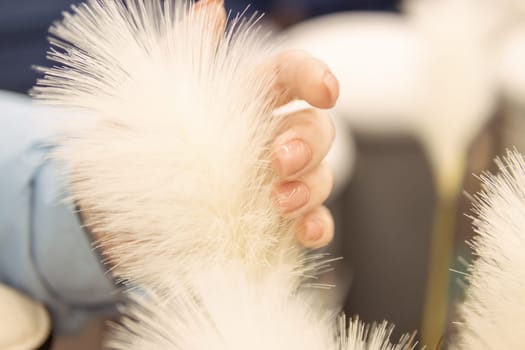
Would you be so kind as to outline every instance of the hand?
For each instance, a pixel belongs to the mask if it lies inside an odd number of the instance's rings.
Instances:
[[[284,217],[298,218],[299,225],[296,234],[297,240],[307,247],[318,248],[330,243],[334,232],[333,218],[327,208],[321,204],[329,197],[334,181],[331,170],[322,161],[328,152],[334,139],[335,133],[333,122],[328,113],[320,109],[333,107],[339,95],[339,85],[337,80],[324,63],[301,51],[291,51],[280,54],[272,59],[264,68],[277,73],[274,89],[278,107],[295,99],[304,100],[314,107],[287,116],[272,146],[273,166],[280,180],[276,185],[273,192],[276,205]],[[212,11],[216,13],[215,30],[218,36],[222,35],[226,22],[226,13],[222,0],[201,0],[195,4],[195,11]]]
[[[329,150],[335,135],[333,123],[328,113],[317,108],[329,108],[334,106],[339,94],[339,85],[337,80],[324,63],[301,51],[291,51],[275,56],[266,68],[277,73],[274,89],[278,107],[295,99],[304,100],[315,107],[288,115],[272,145],[273,165],[280,180],[276,185],[273,194],[277,207],[284,217],[298,218],[299,226],[296,234],[298,241],[307,247],[316,248],[326,245],[332,240],[334,229],[332,215],[322,203],[329,197],[334,182],[332,172],[322,161]],[[226,21],[226,14],[222,0],[202,0],[195,4],[196,12],[204,10],[216,12],[216,33],[222,35]]]
[[[277,55],[269,66],[277,71],[275,91],[281,105],[297,98],[303,100],[315,107],[287,115],[281,130],[272,145],[273,165],[280,179],[274,190],[275,202],[283,216],[288,217],[299,218],[299,226],[295,236],[305,247],[318,248],[329,243],[333,239],[334,226],[331,214],[322,204],[328,197],[332,189],[334,180],[331,170],[322,161],[328,152],[335,137],[335,129],[331,118],[327,112],[316,108],[329,108],[335,105],[339,92],[339,83],[324,63],[301,51],[292,51]]]

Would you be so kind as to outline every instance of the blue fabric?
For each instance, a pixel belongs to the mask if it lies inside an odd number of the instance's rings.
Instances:
[[[52,313],[55,328],[58,332],[75,331],[92,313],[111,312],[118,297],[112,283],[101,264],[88,236],[83,230],[73,207],[63,199],[68,195],[61,179],[61,171],[48,157],[48,152],[56,146],[49,142],[54,134],[53,126],[59,118],[58,111],[35,105],[28,97],[12,93],[0,92],[0,282],[14,287],[45,303]]]

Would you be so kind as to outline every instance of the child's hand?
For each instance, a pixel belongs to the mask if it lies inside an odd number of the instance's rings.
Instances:
[[[316,108],[329,108],[334,106],[339,94],[339,83],[325,64],[301,51],[290,51],[275,57],[271,65],[277,72],[276,91],[281,105],[297,98],[303,100],[315,107],[294,113],[286,117],[282,130],[272,145],[274,167],[282,181],[276,185],[274,194],[280,211],[287,217],[300,217],[300,224],[296,238],[307,247],[317,248],[325,245],[332,240],[334,228],[331,214],[322,204],[328,197],[333,187],[333,173],[322,161],[332,145],[335,134],[334,125],[328,112]]]
[[[333,175],[331,170],[321,162],[329,150],[336,134],[331,117],[324,109],[333,107],[339,95],[339,85],[337,80],[324,63],[301,51],[289,51],[274,57],[265,68],[277,73],[274,91],[278,107],[295,99],[304,100],[314,107],[287,116],[281,130],[272,145],[273,162],[274,168],[281,180],[276,186],[274,192],[275,202],[283,216],[298,218],[300,223],[297,233],[297,239],[306,247],[317,248],[328,244],[333,236],[334,227],[331,213],[321,204],[328,198],[333,186]],[[218,37],[222,35],[226,22],[226,13],[222,0],[201,0],[195,4],[195,12],[208,11],[216,13],[215,26]]]
[[[337,80],[324,63],[301,51],[290,51],[279,55],[271,60],[265,68],[277,73],[275,91],[278,107],[295,99],[304,100],[314,107],[287,116],[284,125],[272,145],[273,163],[276,172],[281,180],[276,186],[274,192],[275,202],[283,216],[298,218],[300,223],[297,233],[297,238],[304,246],[317,248],[327,244],[332,240],[334,228],[332,216],[322,203],[328,198],[334,182],[332,172],[322,161],[329,150],[335,135],[332,119],[328,113],[318,108],[324,109],[333,107],[339,95],[339,85]],[[226,14],[222,0],[201,0],[195,4],[195,11],[212,11],[217,14],[215,24],[218,36],[222,35],[226,22]]]

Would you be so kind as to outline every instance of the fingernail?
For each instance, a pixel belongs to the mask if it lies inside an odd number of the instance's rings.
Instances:
[[[277,205],[279,209],[282,213],[288,213],[300,208],[308,202],[310,193],[308,189],[303,183],[299,182],[292,182],[281,185],[276,188],[276,195],[275,200]]]
[[[326,70],[323,76],[323,82],[327,88],[329,96],[331,103],[335,103],[336,100],[339,93],[339,83],[337,79],[330,70]]]
[[[275,157],[276,162],[275,166],[278,173],[281,177],[286,177],[295,174],[304,168],[312,158],[312,152],[309,146],[304,141],[296,139],[288,142],[278,148]]]
[[[323,232],[323,226],[321,221],[319,220],[309,220],[305,225],[305,239],[310,242],[314,242],[319,240],[322,236]]]

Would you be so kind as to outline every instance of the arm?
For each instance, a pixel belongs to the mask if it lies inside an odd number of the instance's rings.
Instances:
[[[25,96],[2,92],[0,96],[0,199],[0,281],[20,290],[45,303],[50,310],[56,331],[73,331],[91,314],[111,310],[117,298],[112,282],[108,278],[72,206],[67,204],[64,199],[67,194],[60,179],[58,166],[46,158],[55,145],[48,143],[54,133],[52,125],[58,118],[57,111],[36,106]]]

